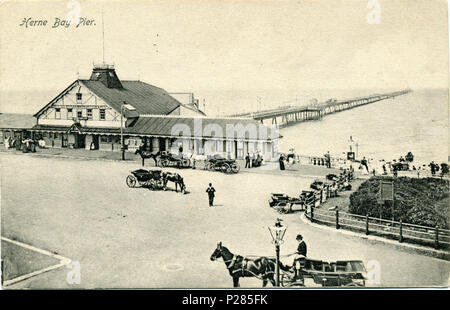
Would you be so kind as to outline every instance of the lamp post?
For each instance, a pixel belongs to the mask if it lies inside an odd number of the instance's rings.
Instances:
[[[121,146],[122,160],[125,160],[125,153],[123,137],[123,112],[124,104],[121,105],[121,118],[120,122],[121,122],[120,126],[121,132]]]
[[[272,243],[276,244],[275,245],[276,253],[276,286],[279,287],[280,285],[280,269],[279,267],[280,263],[279,259],[280,253],[280,246],[283,242],[283,238],[286,231],[287,227],[282,225],[281,223],[282,219],[277,219],[277,220],[274,226],[268,227],[272,238]]]

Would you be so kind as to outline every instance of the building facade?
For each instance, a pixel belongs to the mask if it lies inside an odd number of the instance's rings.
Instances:
[[[183,152],[198,155],[207,155],[217,153],[234,158],[244,158],[247,153],[264,153],[266,161],[275,153],[278,136],[268,128],[251,119],[237,119],[209,118],[200,110],[198,102],[192,93],[169,93],[163,89],[140,81],[120,80],[113,66],[104,65],[94,66],[90,79],[77,79],[35,114],[36,123],[29,130],[34,139],[44,139],[46,147],[61,148],[83,148],[87,150],[121,151],[121,138],[127,152],[133,152],[140,147],[153,152],[174,150],[182,146]]]

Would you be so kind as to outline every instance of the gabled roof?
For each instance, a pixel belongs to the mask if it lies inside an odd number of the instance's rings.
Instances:
[[[22,114],[4,113],[0,113],[0,128],[5,129],[30,129],[36,124],[36,120],[32,114]]]
[[[120,113],[122,104],[127,103],[136,109],[134,110],[123,109],[124,117],[131,118],[136,117],[141,114],[168,115],[182,104],[169,95],[164,89],[139,81],[121,81],[123,88],[108,88],[100,81],[80,79],[73,82],[64,90],[34,115],[36,117],[38,116],[57,100],[73,88],[74,84],[79,82],[86,86],[90,91],[103,100],[113,109]]]
[[[85,80],[80,80],[87,88],[102,99],[115,110],[120,112],[121,105],[125,102],[135,108],[135,111],[124,111],[125,117],[135,117],[141,114],[149,114],[166,115],[170,113],[180,106],[181,103],[167,93],[164,89],[139,81],[121,81],[123,88],[107,88],[101,81]]]

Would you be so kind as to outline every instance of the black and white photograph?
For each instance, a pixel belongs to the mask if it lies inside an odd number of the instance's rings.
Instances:
[[[27,1],[1,0],[0,5],[0,130],[1,290],[194,289],[260,290],[262,295],[247,295],[245,303],[265,305],[264,293],[273,290],[331,289],[448,288],[450,279],[449,62],[448,2],[444,0],[162,0],[116,1],[86,0]],[[186,295],[176,303],[211,306],[232,301],[233,296],[220,299]]]

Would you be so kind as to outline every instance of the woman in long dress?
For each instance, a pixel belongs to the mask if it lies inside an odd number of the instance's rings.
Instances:
[[[280,155],[279,161],[280,169],[281,170],[285,170],[284,157],[283,155]]]

